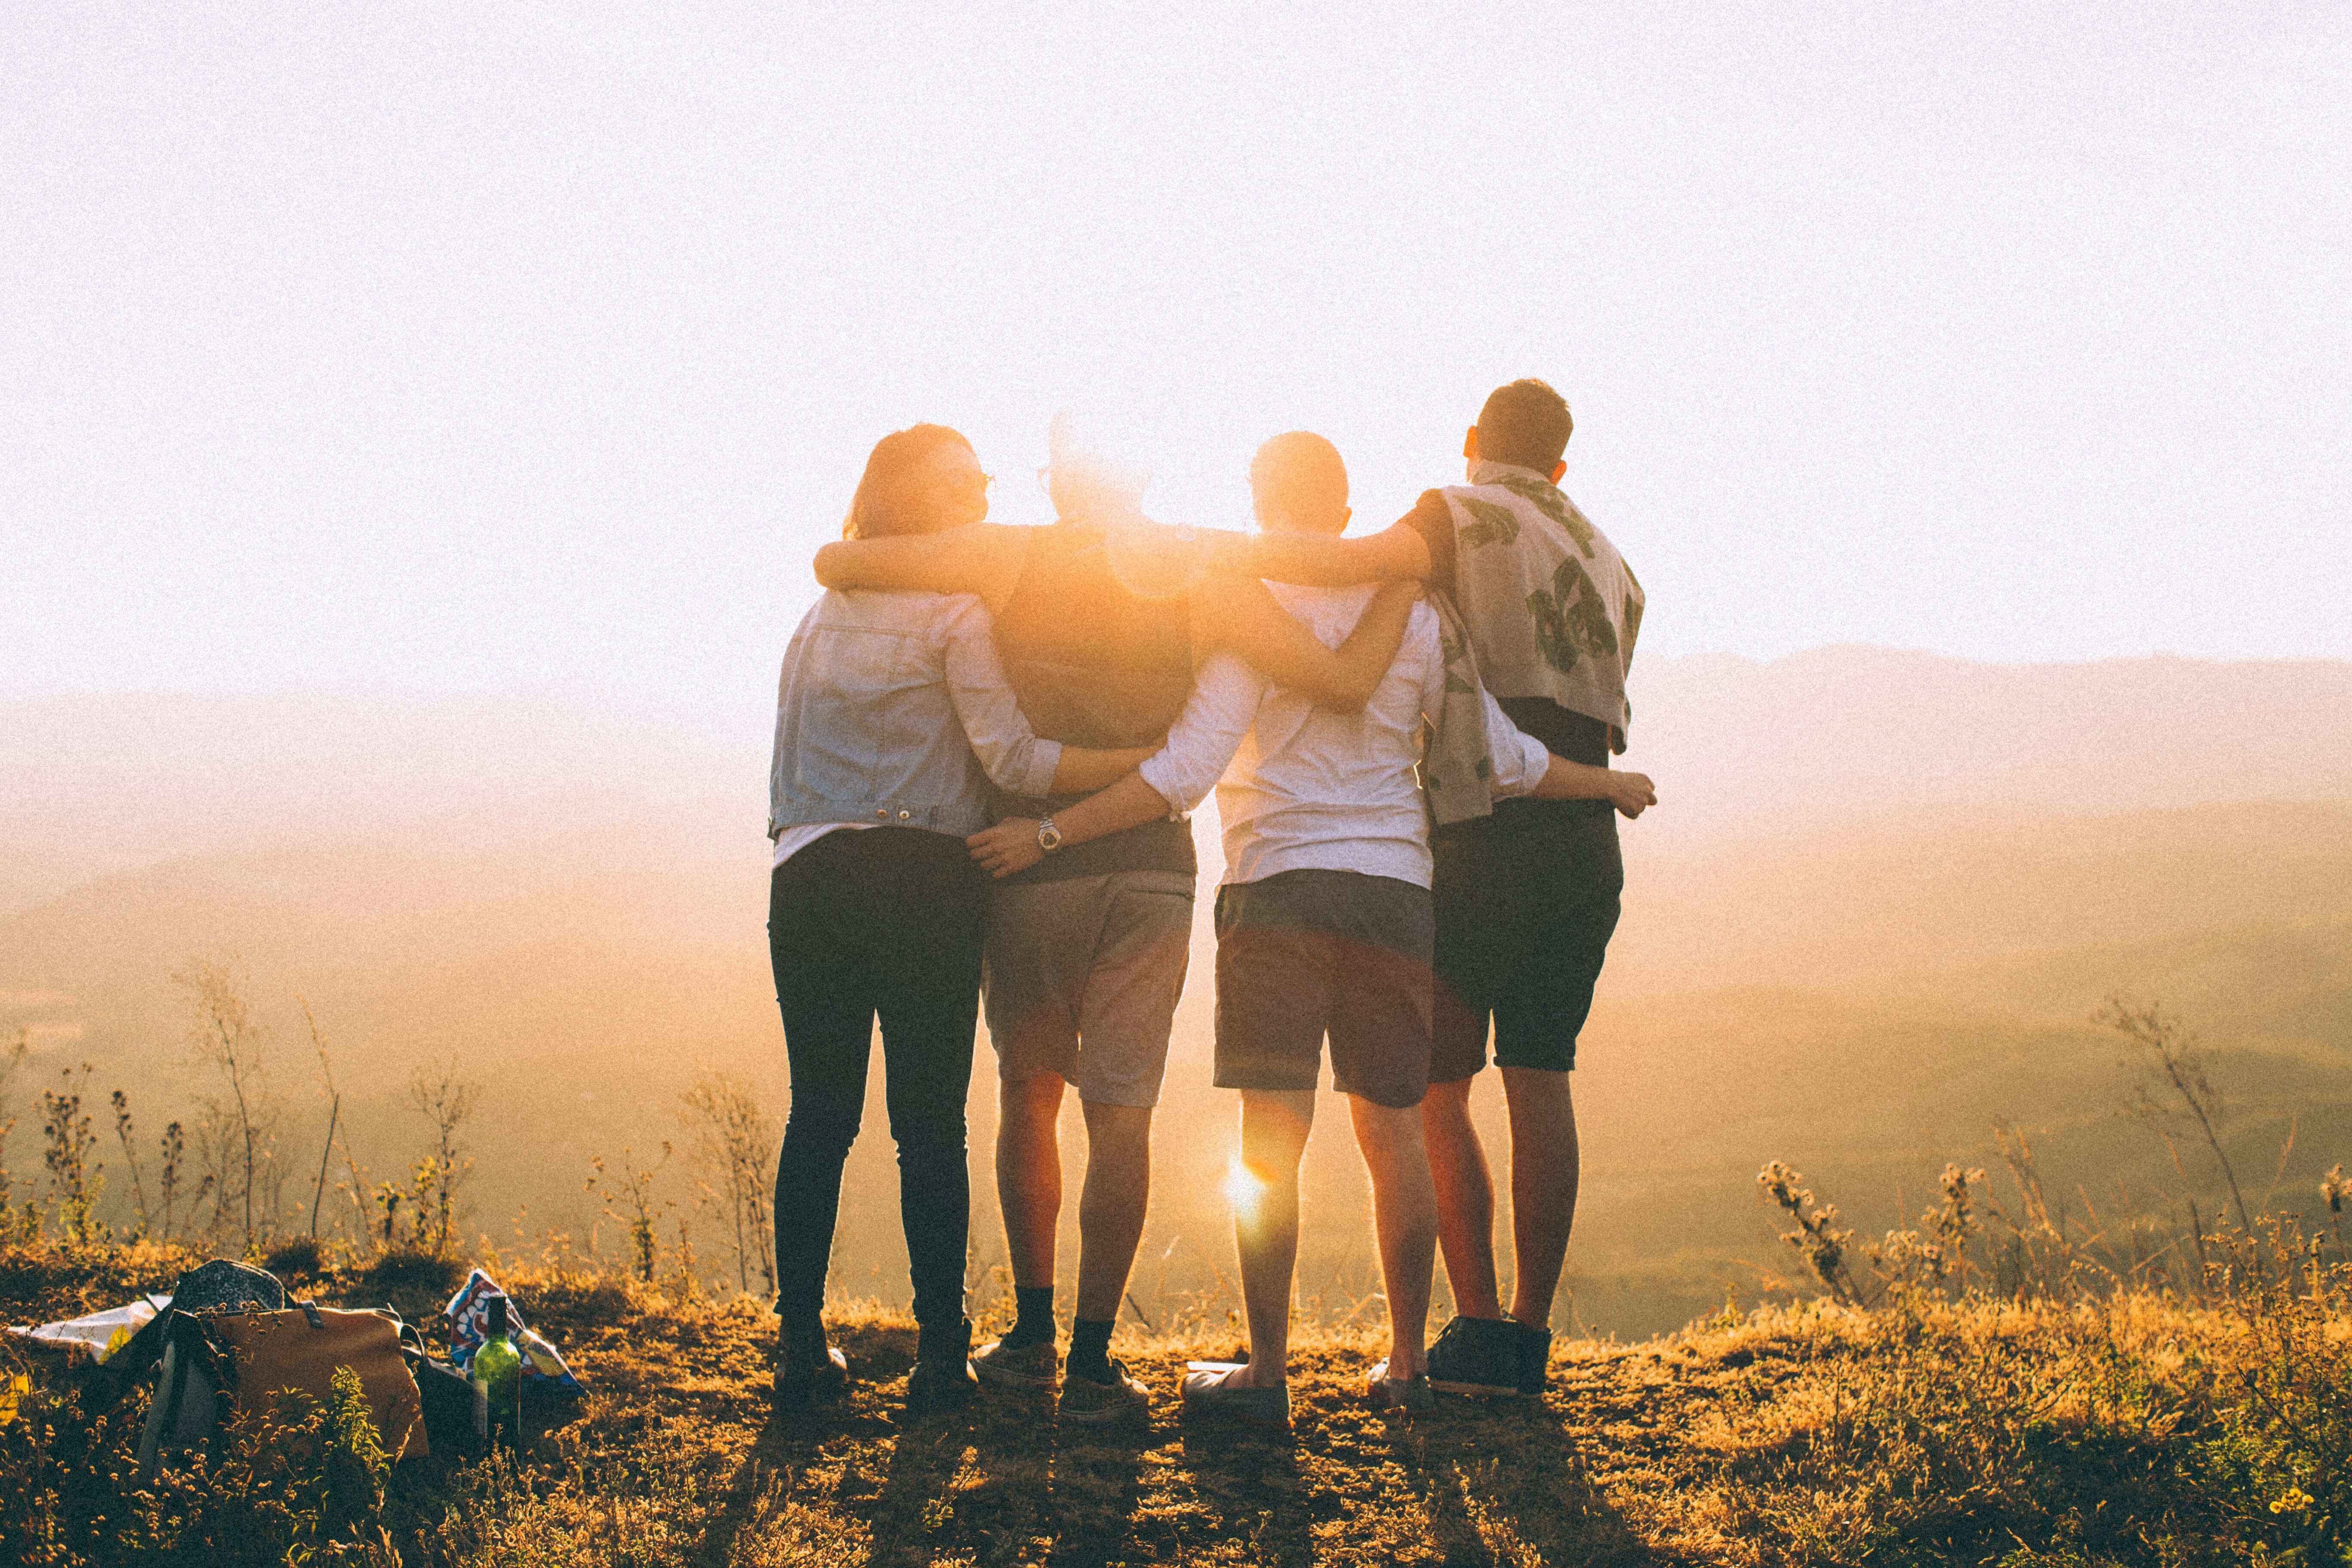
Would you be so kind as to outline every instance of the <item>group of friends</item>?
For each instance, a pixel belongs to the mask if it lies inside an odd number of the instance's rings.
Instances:
[[[1618,552],[1559,489],[1572,420],[1553,387],[1528,379],[1495,390],[1465,437],[1465,483],[1427,491],[1395,526],[1351,538],[1346,467],[1325,437],[1296,431],[1265,441],[1251,464],[1254,533],[1169,526],[1143,515],[1144,475],[1057,418],[1044,478],[1056,521],[1035,528],[987,523],[991,479],[957,431],[918,424],[873,448],[842,533],[815,558],[824,593],[793,637],[782,666],[771,782],[771,949],[792,1077],[773,1205],[779,1282],[775,1396],[787,1408],[831,1398],[847,1374],[822,1318],[845,1160],[859,1126],[877,1018],[919,1336],[909,1403],[957,1405],[983,1384],[1056,1394],[1061,1420],[1096,1424],[1147,1415],[1153,1396],[1108,1350],[1148,1211],[1151,1125],[1189,956],[1197,868],[1188,813],[1216,790],[1227,866],[1215,897],[1214,1085],[1240,1091],[1239,1166],[1255,1200],[1235,1213],[1248,1359],[1188,1373],[1179,1392],[1186,1413],[1287,1425],[1287,1335],[1299,1221],[1298,1174],[1326,1046],[1370,1179],[1391,1342],[1365,1389],[1384,1408],[1428,1409],[1437,1394],[1539,1394],[1580,1176],[1570,1072],[1619,910],[1623,875],[1615,820],[1654,804],[1649,778],[1611,766],[1631,719],[1623,688],[1644,601]],[[965,1108],[982,1005],[1000,1077],[995,1169],[1017,1306],[1012,1330],[974,1352],[963,1298],[970,1213]],[[1075,1310],[1065,1356],[1054,1315],[1062,1100],[1075,1088],[1087,1136]],[[1497,1287],[1492,1176],[1468,1100],[1491,1045],[1507,1102],[1515,1278],[1507,1310]],[[1427,1342],[1434,1260],[1442,1247],[1457,1316]]]

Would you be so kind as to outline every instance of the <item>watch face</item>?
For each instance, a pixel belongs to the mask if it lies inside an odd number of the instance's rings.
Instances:
[[[1042,849],[1050,852],[1057,848],[1062,841],[1062,834],[1050,821],[1040,823],[1037,832],[1037,839]]]

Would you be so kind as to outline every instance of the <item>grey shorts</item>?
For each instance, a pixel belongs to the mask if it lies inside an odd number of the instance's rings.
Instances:
[[[1220,888],[1216,902],[1217,968],[1214,1082],[1218,1087],[1265,1090],[1315,1089],[1328,1033],[1335,1089],[1389,1108],[1419,1105],[1429,1081],[1433,1040],[1434,921],[1430,891],[1403,880],[1349,871],[1308,868]]]
[[[1072,1083],[1089,1102],[1141,1107],[1156,1105],[1161,1088],[1174,1013],[1188,969],[1194,879],[1180,871],[1130,870],[1000,886],[994,891],[982,966],[985,1016],[1003,1082],[1020,1082],[1050,1072]]]

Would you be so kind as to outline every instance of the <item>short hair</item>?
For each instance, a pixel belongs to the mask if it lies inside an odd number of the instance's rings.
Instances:
[[[1557,391],[1540,379],[1523,378],[1495,389],[1486,399],[1476,420],[1480,458],[1548,473],[1559,462],[1572,431],[1572,421],[1568,405]]]
[[[1322,436],[1306,431],[1291,431],[1273,437],[1259,447],[1249,469],[1254,490],[1264,503],[1282,514],[1310,522],[1328,518],[1344,518],[1349,498],[1349,481],[1343,460],[1335,446]]]
[[[886,435],[873,447],[843,526],[844,539],[876,538],[928,531],[928,520],[913,516],[905,506],[909,490],[929,459],[940,450],[956,447],[971,451],[968,439],[954,428],[923,422]]]

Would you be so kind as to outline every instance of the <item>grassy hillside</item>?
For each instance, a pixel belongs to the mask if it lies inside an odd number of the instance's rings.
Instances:
[[[2299,1192],[2352,1148],[2352,1086],[2340,1072],[2352,1009],[2352,805],[2325,803],[2067,817],[1931,814],[1707,852],[1650,849],[1629,829],[1632,889],[1576,1085],[1587,1128],[1585,1203],[1561,1326],[1640,1335],[1670,1327],[1775,1273],[1773,1229],[1746,1184],[1764,1160],[1788,1157],[1814,1171],[1874,1229],[1903,1222],[1945,1161],[1997,1167],[1993,1123],[2022,1129],[2058,1190],[2105,1210],[2119,1179],[2134,1203],[2159,1188],[2211,1197],[2212,1172],[2175,1173],[2160,1142],[2119,1114],[2135,1081],[2089,1012],[2111,990],[2165,999],[2209,1037],[2240,1166]],[[406,1173],[430,1137],[406,1090],[418,1064],[445,1059],[489,1089],[465,1131],[467,1231],[508,1245],[556,1229],[610,1256],[618,1230],[584,1188],[593,1157],[655,1166],[667,1247],[683,1218],[707,1262],[716,1250],[677,1096],[704,1067],[730,1070],[780,1114],[789,1098],[762,940],[764,879],[752,865],[619,828],[460,852],[357,842],[186,856],[98,878],[0,921],[0,1044],[23,1026],[33,1048],[1,1096],[20,1122],[0,1162],[39,1187],[39,1093],[87,1060],[93,1107],[121,1086],[146,1140],[226,1090],[189,1053],[186,1001],[169,978],[194,953],[242,954],[293,1224],[305,1226],[328,1110],[299,994],[324,1031],[345,1099],[340,1133],[371,1184]],[[1202,931],[1172,1054],[1137,1300],[1153,1323],[1230,1279],[1229,1222],[1218,1195],[1234,1107],[1207,1083],[1212,950]],[[1342,1307],[1371,1289],[1362,1176],[1331,1105],[1307,1168],[1316,1222],[1301,1266],[1309,1293]],[[892,1300],[904,1289],[892,1164],[878,1103],[852,1160],[838,1270],[859,1289]],[[975,1182],[974,1284],[993,1290],[1002,1247],[989,1181]],[[983,1045],[969,1111],[979,1162],[994,1130],[992,1060]],[[100,1116],[105,1216],[129,1219],[129,1174]],[[351,1230],[363,1212],[335,1194],[341,1161],[332,1162],[323,1224]],[[1084,1142],[1074,1119],[1065,1143],[1074,1177]],[[1491,1082],[1475,1098],[1491,1127],[1500,1107]]]
[[[1165,1397],[1147,1426],[1057,1430],[1045,1405],[986,1396],[968,1411],[912,1416],[902,1406],[914,1332],[902,1317],[854,1307],[835,1313],[855,1378],[843,1404],[811,1415],[777,1415],[765,1393],[770,1319],[746,1303],[715,1306],[603,1278],[523,1268],[506,1281],[592,1391],[583,1414],[509,1462],[440,1452],[393,1473],[382,1491],[285,1446],[216,1441],[205,1464],[135,1480],[129,1450],[144,1394],[94,1426],[66,1405],[61,1373],[35,1368],[21,1420],[0,1427],[0,1546],[16,1561],[66,1565],[312,1562],[457,1565],[1174,1564],[1979,1564],[2024,1568],[2344,1562],[2352,1536],[2352,1296],[2339,1269],[2186,1303],[2138,1297],[2074,1304],[1916,1300],[1866,1312],[1814,1303],[1714,1318],[1636,1344],[1562,1340],[1541,1403],[1448,1401],[1430,1417],[1376,1415],[1357,1393],[1376,1345],[1369,1333],[1306,1332],[1293,1364],[1295,1432],[1287,1438],[1189,1426]],[[0,1315],[38,1319],[169,1281],[174,1261],[151,1252],[0,1257]],[[1232,1330],[1214,1321],[1157,1336],[1125,1331],[1112,1348],[1165,1396],[1189,1357],[1231,1353]],[[440,1282],[414,1264],[312,1281],[321,1295],[428,1310]]]

